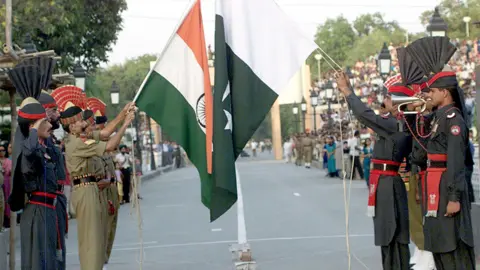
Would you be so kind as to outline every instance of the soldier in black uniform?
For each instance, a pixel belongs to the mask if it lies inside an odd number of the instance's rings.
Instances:
[[[9,71],[9,76],[17,91],[23,99],[18,114],[18,126],[15,138],[15,145],[13,149],[13,165],[12,170],[13,190],[9,200],[12,211],[24,210],[22,216],[20,228],[21,242],[21,269],[37,270],[50,269],[57,269],[58,265],[57,261],[62,259],[58,241],[58,227],[56,209],[57,194],[56,196],[57,182],[54,162],[52,158],[52,149],[46,146],[52,126],[49,122],[44,108],[38,100],[41,92],[40,83],[42,74],[39,67],[22,65]],[[25,205],[25,194],[28,201]]]
[[[411,136],[403,130],[403,122],[399,125],[390,98],[385,98],[384,103],[386,108],[392,114],[377,115],[358,98],[351,89],[348,77],[345,73],[340,73],[337,77],[337,82],[340,92],[345,95],[350,108],[360,122],[375,131],[378,137],[373,152],[373,170],[371,170],[368,205],[368,214],[374,218],[375,246],[381,246],[383,269],[394,269],[405,270],[410,269],[409,261],[410,257],[409,246],[409,219],[406,187],[398,172],[400,165],[411,149]]]
[[[464,92],[458,85],[455,72],[451,71],[444,67],[456,49],[445,37],[429,37],[418,40],[407,47],[408,52],[415,56],[414,60],[430,75],[427,83],[428,89],[427,97],[436,109],[432,120],[431,131],[426,147],[428,157],[426,175],[426,191],[423,200],[425,207],[424,231],[425,237],[425,249],[433,252],[436,266],[438,270],[475,269],[475,259],[469,199],[465,176],[465,166],[474,162],[468,149],[468,130],[464,119],[465,115]]]

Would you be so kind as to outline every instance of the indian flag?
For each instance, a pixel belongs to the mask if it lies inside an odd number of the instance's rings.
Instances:
[[[170,40],[140,89],[135,100],[137,106],[157,122],[173,140],[183,147],[191,161],[196,167],[200,175],[201,181],[202,202],[209,208],[211,193],[211,184],[209,172],[211,172],[212,142],[212,92],[207,59],[200,1],[196,0],[182,22]]]
[[[235,161],[250,138],[264,119],[276,99],[287,85],[289,81],[305,62],[306,58],[318,47],[310,38],[306,38],[291,20],[284,13],[273,0],[216,0],[215,41],[215,87],[213,101],[213,136],[214,150],[213,154],[212,193],[210,208],[211,219],[215,220],[228,210],[235,202],[237,197]]]

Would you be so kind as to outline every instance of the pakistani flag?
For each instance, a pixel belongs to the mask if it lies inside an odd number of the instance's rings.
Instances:
[[[215,220],[228,210],[235,203],[237,196],[235,165],[235,161],[246,144],[263,120],[274,102],[293,76],[301,67],[307,58],[317,47],[315,43],[304,36],[288,18],[273,0],[216,0],[215,43],[215,85],[213,97],[213,154],[212,195],[210,207],[211,220]]]
[[[210,181],[212,149],[212,92],[209,74],[200,2],[196,0],[182,22],[170,40],[153,68],[145,80],[136,97],[136,105],[143,111],[161,125],[162,129],[176,142],[183,147],[192,163],[196,166],[201,178],[201,196],[203,204],[208,207],[210,206],[211,190],[212,185]]]

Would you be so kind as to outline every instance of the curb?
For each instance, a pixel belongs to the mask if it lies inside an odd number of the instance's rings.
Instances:
[[[173,165],[169,165],[169,166],[158,168],[154,171],[151,171],[143,175],[141,179],[142,179],[142,182],[145,181],[151,180],[160,175],[168,172],[173,170]]]

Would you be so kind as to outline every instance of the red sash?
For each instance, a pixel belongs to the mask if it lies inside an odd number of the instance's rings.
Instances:
[[[370,184],[369,189],[369,193],[367,213],[368,216],[373,217],[375,216],[376,196],[379,180],[379,179],[381,175],[392,176],[396,176],[398,175],[398,171],[389,171],[372,169],[370,173],[369,184]],[[388,160],[384,160],[372,159],[372,163],[375,164],[379,164],[384,165],[382,164],[398,166],[401,164],[398,162],[396,162]]]
[[[427,212],[426,217],[437,217],[438,208],[440,195],[440,183],[442,174],[446,171],[446,168],[427,167],[427,173],[426,177],[427,181]],[[428,154],[428,160],[430,161],[447,162],[447,155],[443,154]]]

